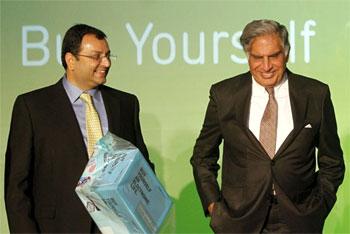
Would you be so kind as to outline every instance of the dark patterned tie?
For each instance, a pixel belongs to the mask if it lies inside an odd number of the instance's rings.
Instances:
[[[261,121],[260,130],[260,139],[259,139],[262,145],[272,160],[273,156],[274,158],[276,147],[277,125],[277,118],[278,108],[276,100],[274,96],[274,88],[266,88],[266,92],[267,91],[269,95],[269,99],[267,104]]]

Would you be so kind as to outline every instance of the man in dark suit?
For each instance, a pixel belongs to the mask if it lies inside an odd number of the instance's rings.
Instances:
[[[292,73],[286,67],[290,47],[286,28],[277,22],[269,20],[255,20],[246,26],[240,39],[248,60],[250,71],[220,82],[211,87],[210,98],[201,132],[196,142],[191,160],[195,181],[205,214],[211,216],[211,228],[217,233],[321,233],[325,219],[331,210],[336,200],[336,192],[343,179],[345,169],[337,129],[334,111],[328,86],[316,80]],[[223,140],[222,179],[221,186],[217,183],[219,151],[219,146]]]
[[[14,105],[6,155],[5,180],[5,197],[9,228],[12,233],[85,233],[98,232],[97,228],[75,192],[75,188],[87,162],[89,156],[87,148],[88,135],[86,127],[85,104],[79,97],[83,93],[90,94],[97,112],[100,122],[100,129],[104,134],[109,131],[131,142],[138,147],[152,168],[154,168],[149,159],[147,150],[142,137],[139,120],[139,105],[136,96],[103,85],[111,65],[111,56],[105,33],[88,25],[79,24],[72,27],[66,32],[62,45],[62,63],[67,73],[56,84],[18,96]]]

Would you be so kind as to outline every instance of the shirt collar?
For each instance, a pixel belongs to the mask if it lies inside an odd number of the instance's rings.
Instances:
[[[87,92],[88,93],[95,99],[100,100],[101,94],[100,96],[100,92],[97,88],[88,90],[86,91],[81,90],[81,89],[74,85],[67,79],[66,74],[65,74],[62,80],[63,84],[71,103],[74,103],[79,100],[80,96],[83,92]]]
[[[285,92],[286,90],[284,89],[288,89],[288,76],[286,72],[283,75],[282,79],[279,84],[274,87],[275,96],[280,96],[284,93],[287,93]],[[252,75],[252,94],[255,96],[266,96],[267,92],[264,87],[257,82]]]

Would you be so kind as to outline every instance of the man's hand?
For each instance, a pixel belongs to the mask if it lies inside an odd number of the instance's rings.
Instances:
[[[212,214],[214,206],[215,203],[213,202],[209,204],[208,209],[209,215],[212,216]]]

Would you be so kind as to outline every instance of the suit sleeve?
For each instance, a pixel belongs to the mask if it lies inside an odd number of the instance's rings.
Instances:
[[[34,219],[34,214],[32,204],[32,175],[31,171],[33,170],[33,133],[31,119],[27,106],[23,97],[19,96],[15,102],[13,110],[9,136],[5,159],[5,201],[9,227],[11,233],[38,233],[37,225]]]
[[[144,157],[154,172],[155,170],[154,164],[150,161],[148,151],[146,146],[144,142],[141,130],[140,122],[139,117],[139,103],[137,98],[135,95],[134,112],[134,125],[136,140],[136,146],[142,153]]]
[[[219,155],[219,145],[221,144],[222,138],[218,115],[218,107],[216,101],[214,88],[212,87],[210,91],[210,98],[205,117],[204,123],[202,129],[194,147],[193,155],[190,161],[193,168],[193,173],[198,193],[200,197],[205,215],[209,215],[207,209],[210,203],[215,202],[220,200],[220,191],[217,179],[217,174],[220,167],[218,163]]]
[[[335,115],[334,110],[331,99],[328,87],[323,101],[322,113],[322,117],[319,134],[318,143],[318,161],[319,171],[318,180],[327,203],[327,206],[330,211],[336,199],[336,193],[339,186],[343,181],[345,169],[343,157],[343,153],[341,148],[339,138],[337,132],[337,128]]]

